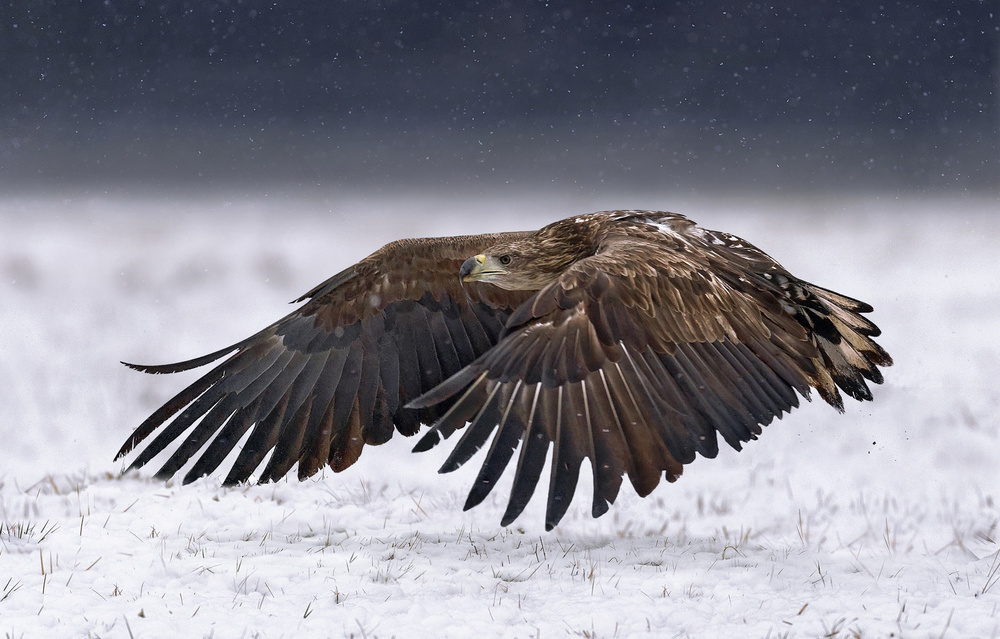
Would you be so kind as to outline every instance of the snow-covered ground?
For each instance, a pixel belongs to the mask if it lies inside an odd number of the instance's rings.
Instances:
[[[728,199],[621,196],[458,196],[274,193],[267,195],[54,195],[0,199],[0,517],[0,631],[7,637],[818,637],[1000,637],[1000,388],[999,202],[980,198]],[[871,404],[850,403],[844,416],[817,400],[767,428],[759,441],[689,466],[681,480],[639,500],[627,487],[605,518],[589,519],[589,499],[579,497],[555,532],[543,533],[543,499],[536,498],[513,527],[500,528],[505,488],[468,514],[460,509],[478,464],[438,476],[448,445],[418,456],[402,438],[366,451],[359,463],[341,475],[230,489],[213,476],[186,487],[150,480],[148,470],[122,478],[111,456],[144,416],[198,375],[148,376],[126,370],[118,360],[159,363],[200,355],[236,341],[290,310],[286,302],[391,238],[530,228],[577,212],[631,207],[675,209],[705,226],[737,233],[771,253],[795,274],[874,304],[884,346],[896,360]]]

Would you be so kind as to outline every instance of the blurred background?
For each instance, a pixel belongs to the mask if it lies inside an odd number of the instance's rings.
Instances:
[[[24,481],[63,469],[121,470],[110,457],[133,427],[200,373],[166,378],[136,374],[117,362],[161,363],[194,357],[236,342],[291,310],[287,302],[394,238],[531,229],[568,215],[610,208],[655,208],[683,212],[707,227],[733,232],[770,252],[796,275],[872,303],[895,362],[876,406],[888,413],[878,437],[885,460],[931,454],[893,445],[903,421],[920,432],[989,422],[982,436],[995,441],[1000,394],[983,380],[996,379],[1000,357],[993,346],[1000,290],[995,281],[1000,173],[997,88],[1000,27],[995,2],[662,3],[341,1],[326,2],[22,0],[3,4],[0,37],[0,426],[8,453],[0,472]],[[956,466],[938,460],[924,465],[970,472],[967,458]],[[774,434],[768,451],[784,449]]]
[[[996,192],[1000,176],[998,153],[1000,20],[995,2],[968,1],[772,3],[718,2],[428,2],[417,0],[340,0],[308,3],[198,0],[160,2],[22,0],[4,3],[0,32],[0,186],[8,192],[55,186],[92,189],[253,187],[410,189],[479,191],[546,186],[586,194],[602,189],[672,192],[871,191],[905,193],[945,190]]]

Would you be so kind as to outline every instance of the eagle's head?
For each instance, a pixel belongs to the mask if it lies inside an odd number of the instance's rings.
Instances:
[[[459,275],[462,282],[487,282],[509,291],[537,291],[557,279],[566,269],[579,260],[595,254],[594,230],[598,227],[595,215],[567,219],[548,225],[526,238],[507,243],[495,245],[484,252],[467,259],[461,267]]]

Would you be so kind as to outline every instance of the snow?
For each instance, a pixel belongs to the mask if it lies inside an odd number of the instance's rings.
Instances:
[[[0,629],[8,637],[816,637],[1000,637],[1000,556],[998,552],[1000,432],[1000,362],[996,244],[1000,234],[997,200],[977,197],[721,199],[611,193],[602,197],[351,194],[65,194],[6,196],[0,203],[0,394],[0,425],[5,451],[0,478]],[[150,479],[151,468],[120,478],[121,464],[110,459],[142,418],[198,375],[146,376],[124,368],[118,360],[159,363],[201,355],[239,340],[290,310],[285,303],[393,238],[531,228],[565,216],[618,207],[662,208],[684,213],[708,228],[734,233],[765,249],[798,276],[874,304],[884,346],[896,359],[870,405],[851,402],[842,416],[817,399],[767,428],[759,441],[687,467],[684,477],[641,500],[627,486],[606,517],[591,520],[586,472],[571,509],[555,532],[543,533],[544,500],[537,497],[512,527],[498,526],[510,477],[484,504],[466,513],[461,508],[481,457],[451,475],[436,474],[452,442],[421,455],[408,453],[415,440],[400,438],[365,452],[358,464],[340,475],[325,473],[314,480],[223,489],[218,474],[184,487]]]

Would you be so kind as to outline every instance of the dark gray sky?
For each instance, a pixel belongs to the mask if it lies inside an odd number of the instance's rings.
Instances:
[[[3,185],[104,184],[198,185],[267,184],[318,185],[358,184],[445,187],[510,183],[742,189],[995,189],[1000,180],[998,155],[1000,19],[992,2],[663,3],[342,1],[318,2],[155,2],[10,0],[0,30],[0,176]]]

